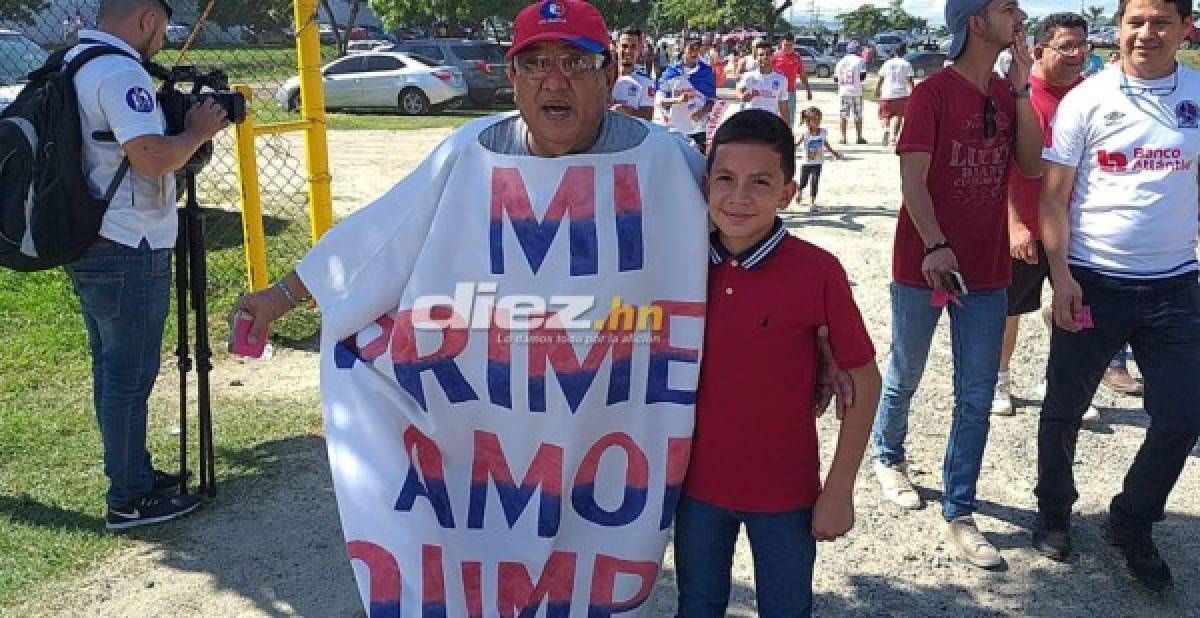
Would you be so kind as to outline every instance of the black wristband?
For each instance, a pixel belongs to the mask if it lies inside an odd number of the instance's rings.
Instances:
[[[950,248],[950,243],[947,241],[941,241],[943,242],[936,243],[924,249],[924,257],[928,257],[933,253],[940,250]]]

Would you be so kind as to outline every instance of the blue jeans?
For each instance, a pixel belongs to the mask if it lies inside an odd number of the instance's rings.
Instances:
[[[998,371],[1007,306],[1006,289],[973,292],[960,297],[961,307],[949,303],[953,362],[955,406],[943,466],[943,517],[947,520],[974,513],[976,506],[976,490],[990,426],[990,409]],[[905,444],[911,400],[920,383],[934,332],[943,309],[930,307],[931,290],[892,283],[890,287],[892,306],[892,340],[889,359],[873,430],[873,441],[877,458],[885,464],[894,465],[905,461]]]
[[[1083,303],[1091,307],[1094,328],[1072,333],[1056,328],[1052,331],[1047,371],[1047,392],[1042,406],[1038,435],[1038,481],[1035,489],[1040,511],[1050,516],[1067,517],[1078,496],[1073,477],[1074,456],[1081,419],[1114,353],[1131,343],[1145,381],[1144,407],[1151,423],[1123,483],[1122,492],[1112,499],[1110,516],[1124,527],[1144,531],[1163,518],[1166,501],[1200,435],[1200,393],[1194,382],[1200,373],[1200,288],[1196,273],[1151,281],[1113,278],[1075,267],[1071,271],[1083,291]]]
[[[168,312],[171,282],[171,249],[152,250],[145,241],[136,249],[102,240],[87,250],[78,261],[65,267],[80,301],[92,356],[93,398],[104,450],[104,471],[109,480],[107,501],[110,506],[124,505],[151,492],[154,472],[146,446],[148,399],[158,373],[165,320]]]
[[[678,618],[721,618],[725,616],[731,589],[730,577],[735,546],[741,524],[745,524],[753,556],[758,614],[764,618],[807,616],[811,614],[813,567],[816,555],[816,543],[811,531],[811,509],[777,513],[754,513],[728,510],[683,495],[677,508],[674,535],[674,553],[678,590]]]

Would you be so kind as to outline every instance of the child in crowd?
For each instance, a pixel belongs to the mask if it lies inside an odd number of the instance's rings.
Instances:
[[[874,361],[874,349],[852,295],[847,276],[834,255],[790,235],[775,212],[794,195],[795,152],[792,131],[776,113],[748,109],[731,116],[716,132],[708,154],[705,186],[712,224],[707,314],[694,439],[687,476],[677,512],[674,545],[680,616],[691,618],[723,617],[729,600],[731,565],[739,528],[745,524],[754,556],[757,608],[763,618],[806,616],[811,613],[816,541],[831,541],[847,533],[854,524],[853,491],[879,395],[880,377]],[[827,327],[835,363],[853,379],[856,395],[844,415],[828,476],[821,482],[814,396],[818,379],[818,328]]]
[[[795,143],[801,148],[801,170],[795,202],[801,205],[803,190],[811,184],[810,195],[810,210],[815,211],[819,210],[816,201],[819,190],[819,184],[826,150],[837,160],[842,160],[842,155],[833,148],[828,138],[827,131],[821,127],[822,113],[818,107],[809,107],[800,114],[803,125]]]

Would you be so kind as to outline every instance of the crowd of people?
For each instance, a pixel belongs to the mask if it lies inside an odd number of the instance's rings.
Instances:
[[[685,477],[673,503],[680,616],[722,616],[728,602],[734,541],[745,524],[754,554],[759,613],[766,617],[810,614],[816,543],[845,536],[854,526],[854,483],[868,445],[881,495],[906,510],[923,504],[908,477],[905,446],[911,408],[942,313],[950,315],[955,400],[942,469],[941,511],[949,540],[966,562],[990,570],[1006,561],[973,520],[991,417],[1010,412],[1008,373],[1019,316],[1039,309],[1043,281],[1053,284],[1046,390],[1039,423],[1034,548],[1053,561],[1072,556],[1071,509],[1078,498],[1072,469],[1078,433],[1094,392],[1117,356],[1130,346],[1145,382],[1141,387],[1150,428],[1109,510],[1104,534],[1121,551],[1134,578],[1155,591],[1173,580],[1151,534],[1200,434],[1200,394],[1189,381],[1200,372],[1200,288],[1196,255],[1200,150],[1200,75],[1174,56],[1192,19],[1192,0],[1119,0],[1120,58],[1110,67],[1084,80],[1087,23],[1076,14],[1056,13],[1041,20],[1029,46],[1018,0],[947,0],[951,65],[917,84],[900,51],[884,62],[877,91],[886,146],[894,139],[903,190],[894,241],[890,347],[883,374],[838,257],[789,234],[778,214],[808,189],[814,206],[825,154],[839,157],[816,107],[799,112],[798,90],[812,91],[786,36],[779,51],[763,40],[736,81],[734,110],[717,97],[718,78],[696,37],[654,79],[640,67],[644,38],[631,28],[612,41],[599,11],[582,0],[543,0],[520,13],[508,59],[518,112],[474,121],[421,165],[448,195],[482,162],[535,179],[539,168],[555,172],[533,190],[571,217],[571,274],[615,282],[656,264],[623,253],[635,241],[654,248],[671,234],[631,216],[630,196],[652,195],[646,178],[620,179],[576,207],[576,187],[560,179],[596,162],[621,166],[653,149],[655,171],[675,169],[688,178],[671,199],[706,220],[712,235],[693,263],[661,275],[682,279],[707,272],[703,352],[694,393],[669,399],[696,416]],[[454,289],[420,247],[453,246],[445,260],[469,262],[461,248],[492,243],[492,274],[499,291],[550,297],[560,284],[541,268],[558,219],[512,220],[530,268],[502,267],[505,203],[481,205],[431,197],[428,208],[393,190],[337,226],[276,286],[240,298],[234,312],[253,319],[252,338],[264,338],[270,324],[309,298],[324,312],[323,371],[358,371],[370,384],[395,387],[376,405],[402,408],[392,422],[423,432],[415,450],[404,432],[405,449],[473,478],[471,423],[493,423],[455,409],[464,392],[413,403],[411,382],[373,368],[350,342],[380,314],[397,318],[416,289]],[[181,480],[154,471],[145,448],[145,409],[166,308],[105,312],[109,291],[93,270],[116,260],[154,276],[152,297],[165,300],[164,248],[174,221],[132,205],[112,209],[97,245],[71,273],[82,300],[96,368],[97,412],[105,439],[109,526],[123,528],[165,521],[196,509],[196,501],[163,495]],[[224,118],[206,106],[192,110],[187,139],[161,138],[154,110],[132,106],[117,87],[113,104],[97,103],[91,127],[112,126],[142,184],[155,151],[182,160],[196,141],[224,128]],[[102,0],[100,31],[81,34],[153,56],[170,10],[162,0]],[[865,61],[852,46],[834,71],[839,91],[840,141],[863,143]],[[575,262],[596,249],[582,218],[602,213],[617,220],[622,249],[620,271],[608,278]],[[546,543],[506,547],[539,573],[558,546],[608,542],[612,529],[563,527]],[[834,457],[822,479],[815,422],[834,392],[840,428]],[[442,530],[444,514],[404,509],[393,499],[382,511],[419,529]],[[457,370],[446,346],[415,365],[440,380]],[[132,63],[104,75],[77,78],[81,91],[121,79],[144,79]],[[649,396],[609,423],[659,423]],[[529,418],[527,431],[566,432],[555,410]],[[510,528],[535,489],[524,486],[504,504]],[[404,613],[419,611],[421,584],[404,581]],[[396,335],[390,359],[416,358],[415,341]],[[94,161],[98,180],[120,157],[112,147]],[[347,408],[325,393],[328,418],[347,423]],[[391,545],[404,561],[424,551],[419,542]],[[455,213],[480,214],[485,222],[444,223]],[[1003,50],[1012,56],[1005,78],[993,71]],[[581,457],[575,440],[565,439],[560,458]],[[652,537],[665,547],[669,512]],[[584,417],[600,397],[564,414]],[[488,376],[500,347],[488,339]],[[432,472],[420,465],[434,507]],[[135,363],[136,390],[124,378]],[[688,358],[667,342],[672,359]],[[145,186],[131,183],[126,201]]]

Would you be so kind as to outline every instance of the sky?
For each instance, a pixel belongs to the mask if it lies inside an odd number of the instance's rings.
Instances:
[[[822,18],[828,19],[839,13],[850,11],[866,3],[874,4],[881,7],[889,6],[887,0],[815,0],[815,4]],[[1056,11],[1069,10],[1080,11],[1079,0],[1020,0],[1021,7],[1032,16],[1039,16]],[[909,13],[938,22],[942,21],[945,0],[905,0],[904,7]],[[810,10],[814,0],[793,0],[793,7],[792,11],[796,21],[802,23],[811,15]],[[1101,6],[1105,8],[1106,15],[1111,16],[1116,6],[1116,0],[1083,0],[1084,6]]]

